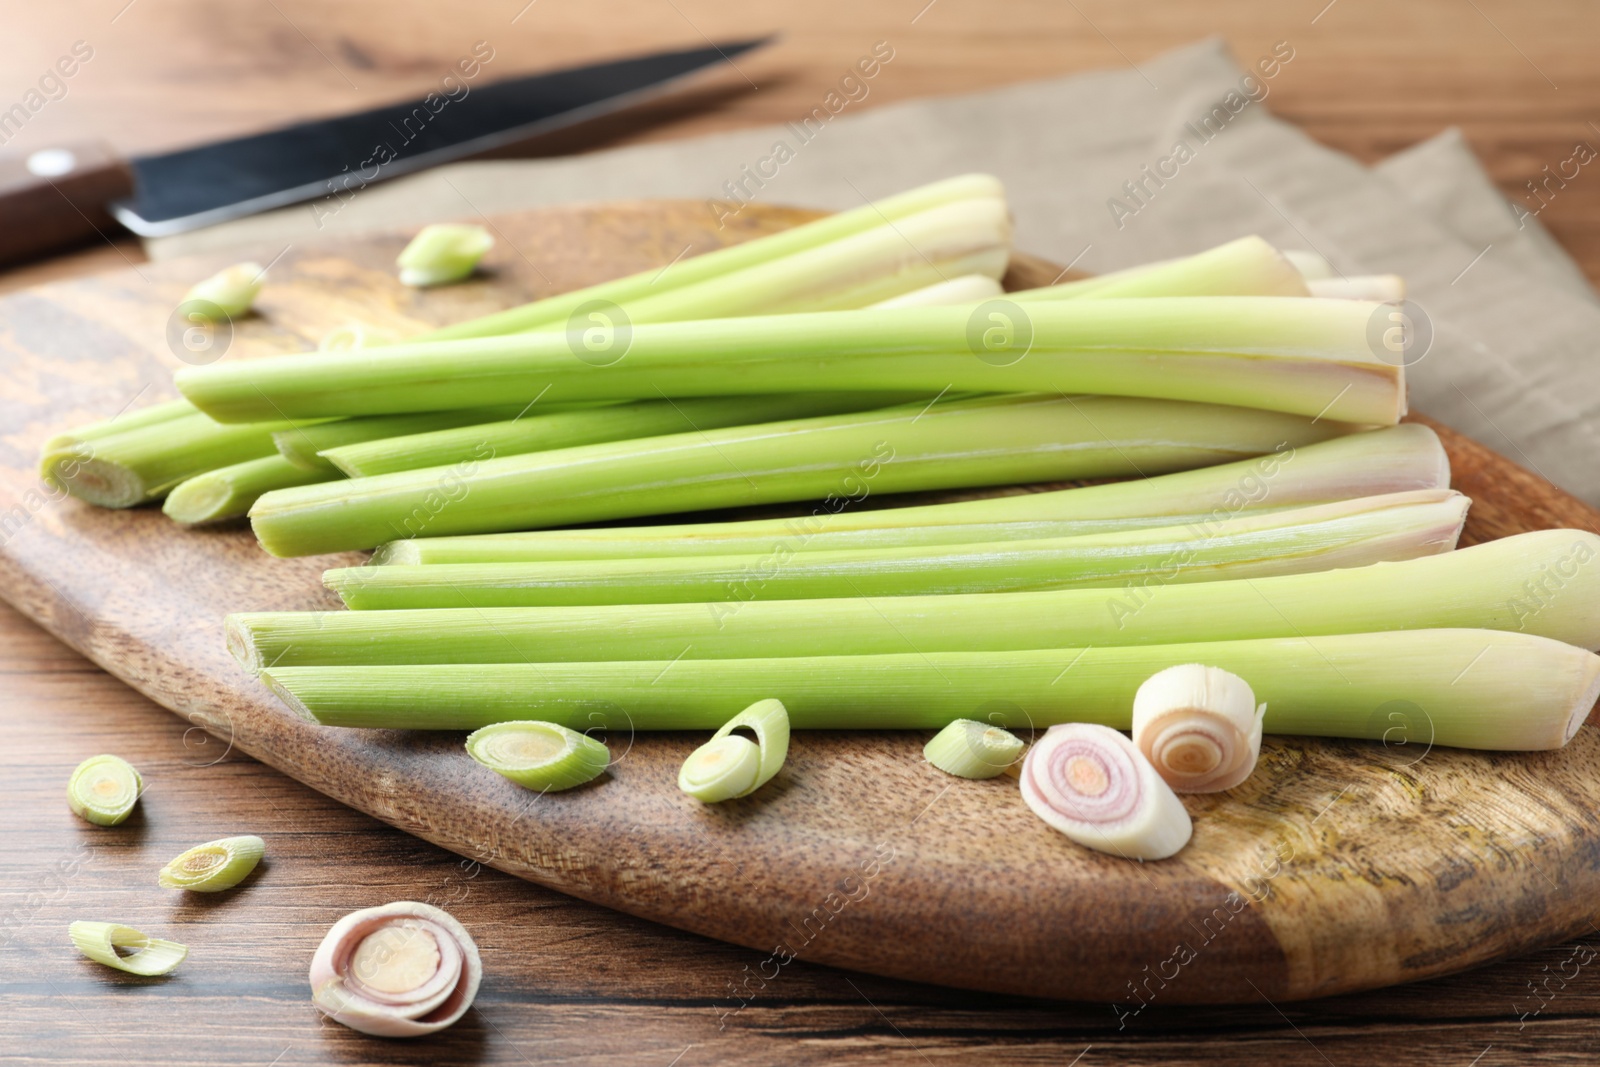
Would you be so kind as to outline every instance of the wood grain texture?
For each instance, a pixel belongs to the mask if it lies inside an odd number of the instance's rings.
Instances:
[[[611,738],[618,760],[606,782],[541,798],[480,771],[452,736],[314,728],[289,714],[231,662],[219,637],[224,612],[335,606],[317,579],[323,567],[359,557],[270,560],[244,531],[181,531],[151,509],[111,513],[44,497],[31,470],[37,444],[54,431],[162,395],[175,360],[163,327],[189,281],[218,264],[188,261],[33,290],[0,299],[1,392],[23,419],[0,445],[0,512],[7,524],[0,565],[4,596],[102,666],[215,736],[337,799],[478,862],[611,907],[762,951],[749,977],[728,989],[728,1007],[781,976],[790,955],[876,973],[1017,994],[1150,1003],[1282,1001],[1444,974],[1588,930],[1600,868],[1594,731],[1557,753],[1509,756],[1350,743],[1269,741],[1258,773],[1231,795],[1190,798],[1195,842],[1173,862],[1138,866],[1075,848],[1029,814],[1008,779],[956,784],[918,760],[922,734],[802,734],[781,777],[755,798],[707,809],[676,791],[676,768],[698,739],[674,734]],[[398,333],[670,260],[719,240],[694,204],[555,209],[505,217],[490,280],[422,294],[400,288],[389,267],[403,235],[335,248],[296,248],[280,259],[257,315],[240,322],[223,359],[296,349],[352,316]],[[1482,539],[1547,525],[1595,526],[1596,514],[1491,452],[1447,435],[1462,487],[1478,500],[1469,536]],[[794,223],[802,212],[749,212],[734,240]],[[1031,260],[1015,281],[1047,280],[1055,269]]]

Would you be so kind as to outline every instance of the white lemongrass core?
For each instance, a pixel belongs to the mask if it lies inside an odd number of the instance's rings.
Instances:
[[[1253,690],[1242,678],[1223,670],[1198,664],[1187,664],[1164,669],[1145,681],[1135,695],[1132,724],[1133,742],[1170,786],[1180,792],[1217,792],[1238,786],[1252,773],[1259,756],[1265,705],[1257,706]]]
[[[1192,824],[1180,800],[1127,738],[1109,727],[1080,723],[1052,727],[1029,751],[1020,774],[1023,800],[1044,821],[1074,841],[1095,850],[1136,859],[1163,859],[1176,853],[1190,840]]]

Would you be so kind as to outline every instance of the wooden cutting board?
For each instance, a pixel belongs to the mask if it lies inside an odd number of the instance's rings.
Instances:
[[[38,445],[53,432],[171,395],[170,315],[189,284],[225,263],[191,259],[38,288],[0,299],[0,594],[113,674],[221,739],[335,798],[460,854],[594,902],[750,947],[744,976],[706,998],[734,1012],[797,957],[909,979],[1039,996],[1109,1000],[1136,1014],[1143,1003],[1279,1001],[1367,988],[1451,972],[1588,931],[1600,878],[1600,732],[1588,728],[1560,753],[1497,755],[1401,745],[1268,739],[1255,776],[1230,794],[1185,799],[1196,821],[1193,843],[1174,860],[1140,865],[1080,849],[1030,815],[1010,778],[971,783],[946,777],[920,761],[926,733],[799,733],[783,773],[754,798],[706,807],[675,789],[676,767],[702,738],[674,733],[609,738],[618,762],[596,785],[540,798],[482,770],[463,753],[459,734],[341,731],[302,723],[237,667],[222,645],[222,616],[233,610],[334,609],[319,572],[359,555],[275,561],[257,548],[247,529],[181,530],[152,508],[114,513],[51,497],[33,474]],[[750,207],[722,232],[699,203],[578,206],[499,217],[489,279],[418,294],[396,284],[392,264],[405,236],[262,251],[274,265],[256,315],[239,323],[223,358],[308,349],[325,331],[356,319],[396,336],[644,268],[806,220],[807,213]],[[1441,430],[1455,463],[1456,486],[1474,499],[1467,542],[1559,525],[1598,529],[1599,514],[1485,448]],[[1011,281],[1042,285],[1055,270],[1022,256]]]

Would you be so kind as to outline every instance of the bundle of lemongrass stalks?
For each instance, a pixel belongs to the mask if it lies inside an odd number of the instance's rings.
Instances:
[[[1202,663],[1243,677],[1265,707],[1266,733],[1393,740],[1397,707],[1430,744],[1495,749],[1559,748],[1584,720],[1600,688],[1600,599],[1595,534],[1547,530],[1455,552],[1468,501],[1450,490],[1448,459],[1432,431],[1407,423],[1400,352],[1382,348],[1398,278],[1334,278],[1326,263],[1248,237],[1188,258],[999,297],[1011,237],[999,184],[978,175],[944,182],[776,235],[397,344],[185,368],[176,379],[185,400],[53,440],[45,473],[81,497],[119,507],[165,496],[167,513],[190,523],[248,512],[262,546],[279,557],[376,548],[371,566],[330,570],[325,579],[353,611],[231,615],[226,639],[237,658],[303,717],[332,726],[468,729],[531,718],[565,728],[715,729],[742,707],[776,696],[796,728],[938,728],[986,709],[994,726],[1090,723],[1129,729],[1140,683],[1168,666]],[[1117,477],[1089,487],[908,507],[877,507],[885,494]],[[587,524],[750,505],[803,504],[796,518],[580,528]]]

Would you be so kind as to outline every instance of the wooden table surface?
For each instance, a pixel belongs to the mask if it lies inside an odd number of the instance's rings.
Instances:
[[[465,861],[333,803],[154,706],[0,604],[0,766],[7,808],[0,829],[0,1055],[20,1063],[304,1064],[793,1063],[827,1059],[855,1063],[1319,1063],[1496,1064],[1592,1061],[1600,994],[1600,927],[1592,937],[1451,979],[1305,1004],[1202,1009],[1152,1005],[1126,1020],[1110,1005],[1033,1002],[906,984],[795,962],[769,981],[751,977],[763,956],[608,912]],[[493,43],[502,75],[635,51],[782,30],[784,40],[674,98],[534,146],[531,152],[569,151],[789,120],[808,111],[855,58],[879,39],[893,40],[897,56],[862,106],[1139,61],[1212,32],[1249,57],[1290,39],[1297,61],[1275,84],[1269,107],[1329,144],[1370,162],[1453,124],[1460,126],[1508,196],[1600,134],[1600,74],[1591,55],[1600,14],[1582,0],[1409,0],[1211,0],[1204,4],[1115,0],[808,0],[502,0],[313,2],[309,0],[55,0],[12,11],[0,43],[0,112],[22,99],[56,57],[85,40],[95,56],[4,145],[22,151],[89,136],[142,152],[421,93],[477,39]],[[406,897],[445,905],[472,929],[492,966],[476,1009],[447,1036],[408,1044],[364,1037],[322,1021],[310,1005],[304,972],[321,933],[344,910]],[[66,923],[81,917],[119,919],[155,932],[180,930],[197,954],[173,979],[122,978],[77,958],[65,940]],[[214,901],[188,902],[154,889],[154,870],[188,844],[242,831],[266,837],[270,860],[247,888]],[[122,753],[152,781],[138,815],[118,830],[95,830],[70,816],[61,793],[72,765],[101,750]],[[1581,172],[1539,216],[1591,275],[1600,279],[1600,180]],[[0,290],[139,261],[134,242],[117,239],[0,277]]]

